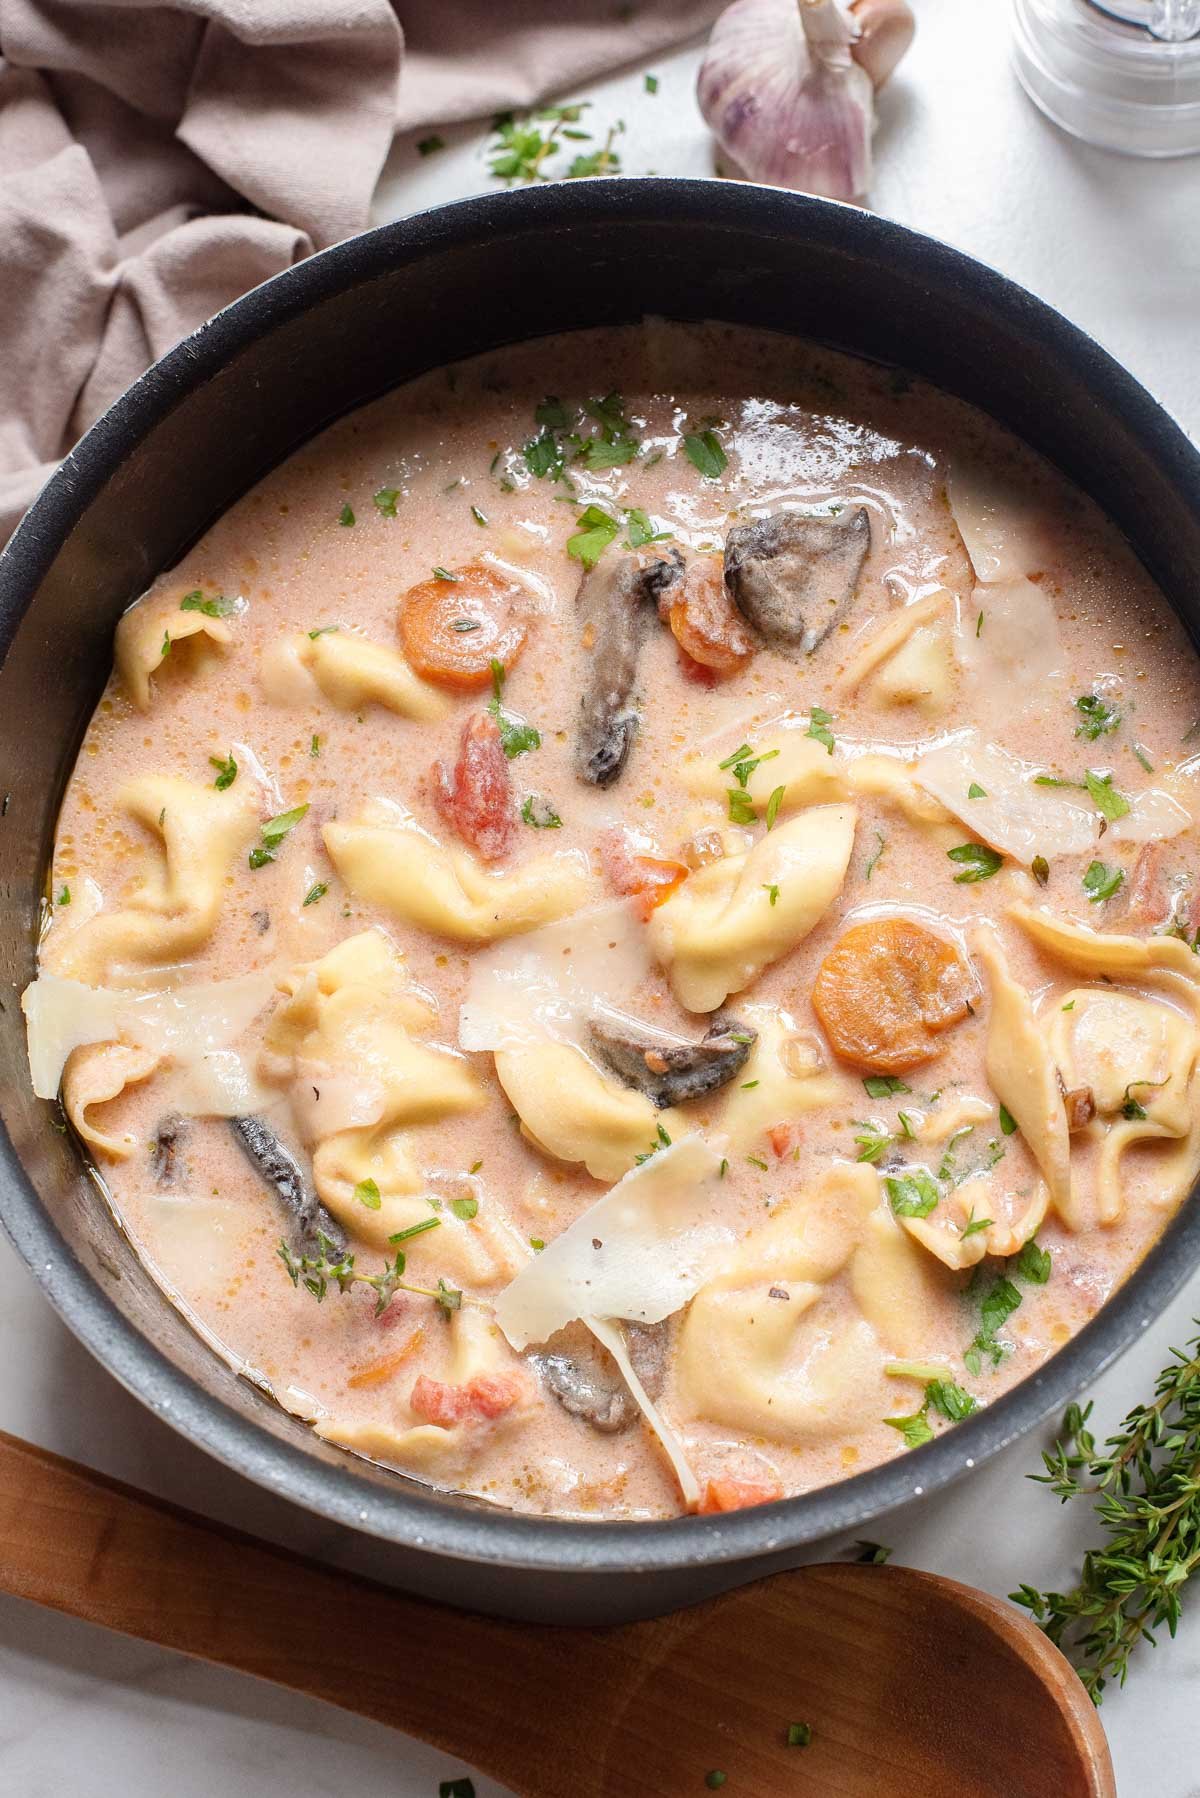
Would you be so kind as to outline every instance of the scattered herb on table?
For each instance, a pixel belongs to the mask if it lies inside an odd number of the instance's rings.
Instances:
[[[1200,1562],[1200,1338],[1192,1338],[1183,1350],[1172,1350],[1170,1362],[1158,1377],[1152,1402],[1134,1408],[1100,1450],[1088,1427],[1093,1405],[1068,1407],[1055,1448],[1043,1455],[1044,1472],[1029,1477],[1051,1489],[1062,1501],[1091,1497],[1102,1544],[1085,1554],[1077,1583],[1067,1592],[1043,1591],[1025,1582],[1009,1597],[1027,1609],[1073,1664],[1097,1706],[1109,1681],[1125,1684],[1132,1652],[1142,1640],[1154,1644],[1159,1627],[1176,1635],[1186,1583]]]

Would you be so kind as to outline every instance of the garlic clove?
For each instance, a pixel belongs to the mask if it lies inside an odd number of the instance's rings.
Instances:
[[[736,0],[717,19],[699,72],[697,90],[700,109],[724,151],[750,179],[845,200],[860,200],[869,188],[874,105],[872,79],[850,53],[860,28],[840,0]]]
[[[916,28],[915,16],[907,0],[851,0],[851,13],[859,28],[859,34],[852,47],[851,55],[868,74],[876,92],[882,89],[912,44]]]

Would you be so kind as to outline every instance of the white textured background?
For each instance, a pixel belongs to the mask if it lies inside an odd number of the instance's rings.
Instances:
[[[1002,0],[918,0],[919,38],[883,108],[873,200],[878,211],[946,239],[1013,276],[1098,337],[1195,433],[1200,427],[1200,162],[1133,163],[1074,144],[1033,112],[1010,73],[1008,11]],[[0,1599],[0,1794],[13,1798],[261,1798],[435,1798],[438,1780],[463,1770],[396,1734],[264,1685],[178,1658],[7,1599]],[[324,1524],[288,1508],[204,1458],[131,1401],[77,1346],[0,1240],[0,1426],[180,1501],[312,1552],[353,1559],[354,1545]],[[1037,1463],[1037,1442],[1021,1443],[951,1492],[877,1526],[900,1560],[1005,1593],[1023,1578],[1041,1586],[1067,1581],[1089,1539],[1087,1511],[1066,1510],[1022,1477]],[[1123,1798],[1200,1798],[1200,1729],[1195,1692],[1200,1668],[1200,1596],[1175,1643],[1139,1653],[1130,1686],[1103,1706]],[[697,48],[657,61],[658,96],[645,95],[641,68],[588,89],[594,125],[625,119],[620,149],[627,173],[711,174],[711,144],[691,100]],[[379,221],[488,187],[481,130],[455,127],[442,153],[420,161],[410,143],[397,143],[376,200]],[[1148,1390],[1168,1344],[1181,1342],[1200,1303],[1199,1279],[1096,1390],[1100,1424],[1110,1426]],[[496,1798],[500,1788],[477,1778],[479,1798]]]

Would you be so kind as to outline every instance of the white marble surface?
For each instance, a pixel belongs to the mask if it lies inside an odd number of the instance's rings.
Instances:
[[[1041,119],[1019,93],[1008,65],[1008,16],[1000,0],[919,0],[919,42],[884,110],[874,202],[880,211],[949,240],[1021,280],[1100,338],[1193,430],[1200,428],[1200,380],[1195,301],[1200,288],[1200,162],[1141,165],[1075,145]],[[352,1792],[359,1798],[433,1798],[438,1780],[458,1771],[442,1757],[382,1728],[253,1682],[0,1598],[0,1791],[12,1798],[304,1798]],[[80,1350],[0,1241],[0,1426],[240,1525],[348,1563],[362,1558],[357,1544],[220,1469],[143,1411]],[[1086,1513],[1076,1517],[1022,1477],[1036,1464],[1036,1441],[1016,1445],[964,1485],[878,1526],[899,1559],[1005,1593],[1021,1578],[1043,1585],[1068,1579],[1088,1538]],[[1171,1645],[1141,1654],[1131,1684],[1103,1707],[1123,1798],[1200,1798],[1200,1737],[1194,1696],[1200,1668],[1200,1609]],[[658,60],[659,95],[647,97],[639,69],[591,90],[596,122],[627,120],[621,151],[628,173],[711,173],[711,146],[690,98],[697,50]],[[448,130],[448,149],[422,162],[410,143],[398,143],[378,193],[380,220],[487,187],[480,130]],[[1148,1389],[1167,1343],[1180,1342],[1200,1304],[1199,1279],[1096,1389],[1100,1421],[1107,1426]],[[480,1798],[500,1789],[477,1778]]]

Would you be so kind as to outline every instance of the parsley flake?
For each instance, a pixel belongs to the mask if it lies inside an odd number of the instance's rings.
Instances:
[[[1093,860],[1082,875],[1082,885],[1091,903],[1100,903],[1114,896],[1124,882],[1125,877],[1123,869],[1111,867],[1098,860]]]
[[[728,458],[715,431],[710,428],[698,434],[688,434],[683,437],[684,448],[689,460],[704,478],[718,479],[728,465]]]
[[[953,877],[956,884],[972,884],[994,876],[1002,865],[1002,856],[988,845],[976,843],[961,844],[946,851],[948,859],[962,865],[963,871]]]

